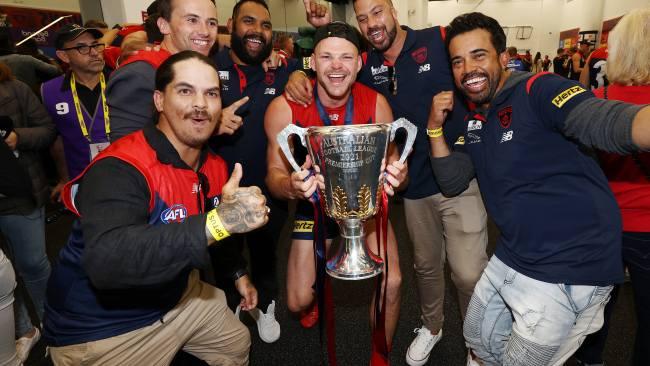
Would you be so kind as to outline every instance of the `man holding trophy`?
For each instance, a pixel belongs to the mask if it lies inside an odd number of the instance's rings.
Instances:
[[[271,193],[279,199],[299,199],[287,269],[287,302],[289,310],[303,313],[302,325],[307,327],[315,325],[317,315],[307,320],[305,311],[314,308],[315,294],[313,287],[317,274],[314,262],[313,229],[317,212],[308,201],[321,194],[324,210],[341,226],[343,241],[339,253],[327,263],[327,272],[334,277],[344,279],[358,279],[369,278],[386,270],[383,280],[384,305],[381,310],[385,317],[385,322],[376,325],[385,329],[386,344],[389,350],[399,314],[401,277],[395,236],[389,222],[386,226],[384,247],[378,245],[376,231],[382,231],[379,225],[375,226],[381,215],[376,215],[384,191],[389,195],[406,180],[407,166],[403,161],[410,150],[408,143],[400,160],[395,145],[388,146],[390,133],[392,141],[397,126],[405,127],[408,132],[410,123],[399,121],[392,126],[388,123],[393,121],[392,112],[385,98],[369,88],[354,82],[363,63],[359,53],[360,41],[355,29],[346,23],[333,22],[318,29],[314,37],[314,52],[310,64],[316,75],[313,103],[306,107],[287,100],[284,96],[276,98],[268,108],[265,117],[265,127],[269,143],[267,152],[268,172],[266,180]],[[301,167],[296,163],[286,143],[289,133],[299,134],[304,145],[307,136],[309,153]],[[382,259],[369,252],[365,258],[349,261],[364,240]],[[320,230],[326,230],[328,248],[336,233],[336,228],[330,219]],[[383,364],[374,346],[371,364]],[[300,154],[301,144],[293,143],[294,153]],[[349,126],[349,125],[384,123],[375,125]],[[409,132],[408,140],[415,139],[413,133]]]

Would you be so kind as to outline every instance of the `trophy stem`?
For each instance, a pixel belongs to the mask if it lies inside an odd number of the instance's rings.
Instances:
[[[342,242],[336,255],[327,262],[326,270],[329,275],[335,278],[347,280],[359,280],[373,277],[379,274],[383,271],[383,263],[382,259],[371,252],[363,239],[364,235],[363,222],[359,219],[346,219],[338,221],[339,227],[341,231]]]

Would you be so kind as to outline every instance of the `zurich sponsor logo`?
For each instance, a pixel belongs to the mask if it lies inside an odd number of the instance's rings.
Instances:
[[[470,120],[468,123],[467,131],[471,131],[478,130],[482,129],[482,122],[479,120]]]
[[[371,66],[371,71],[372,75],[375,75],[389,71],[386,65],[382,65],[379,67],[375,67]]]
[[[184,222],[184,221],[187,216],[187,210],[184,205],[180,204],[175,204],[161,213],[160,217],[163,223],[167,224],[172,223],[180,223]]]

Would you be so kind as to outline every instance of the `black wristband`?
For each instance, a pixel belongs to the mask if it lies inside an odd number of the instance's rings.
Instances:
[[[234,272],[232,276],[233,280],[236,281],[242,277],[247,275],[249,274],[245,267]]]

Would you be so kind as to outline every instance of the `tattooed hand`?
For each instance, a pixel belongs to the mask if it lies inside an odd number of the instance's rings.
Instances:
[[[268,214],[270,210],[266,205],[266,199],[259,188],[254,186],[250,187],[238,187],[242,176],[242,169],[241,164],[237,163],[230,178],[223,187],[222,192],[222,202],[216,209],[218,214],[225,229],[231,234],[248,232],[258,228],[266,224],[268,220]]]

